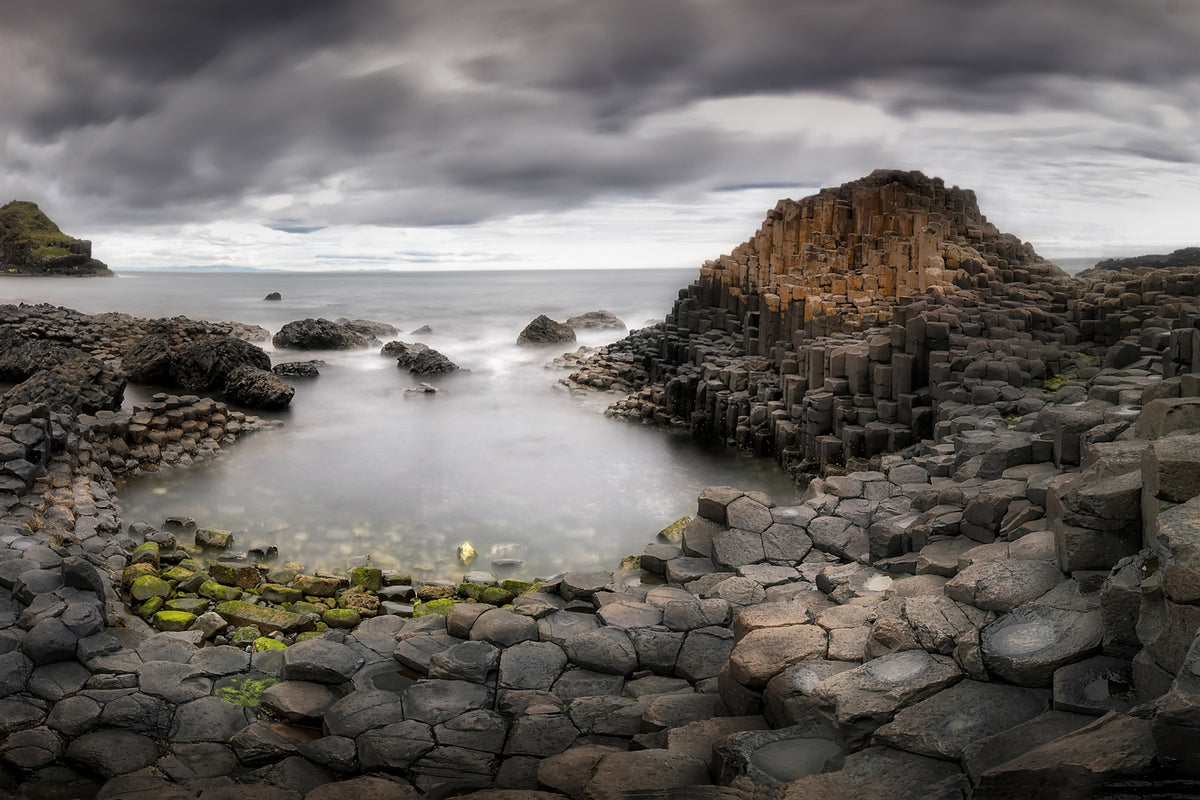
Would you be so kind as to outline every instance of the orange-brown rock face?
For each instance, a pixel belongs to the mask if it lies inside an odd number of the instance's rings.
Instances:
[[[808,323],[819,317],[837,316],[846,325],[887,323],[897,300],[928,290],[951,292],[985,287],[995,281],[1026,283],[1062,273],[1012,235],[1000,233],[979,211],[974,192],[955,188],[916,172],[877,170],[867,177],[798,201],[780,200],[754,237],[718,260],[704,264],[700,280],[717,294],[762,294],[768,312],[777,312],[792,321]]]

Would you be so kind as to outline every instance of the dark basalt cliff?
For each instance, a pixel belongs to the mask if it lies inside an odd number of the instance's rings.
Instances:
[[[113,276],[107,265],[91,257],[92,243],[66,235],[34,202],[13,200],[0,208],[0,275],[67,277]]]

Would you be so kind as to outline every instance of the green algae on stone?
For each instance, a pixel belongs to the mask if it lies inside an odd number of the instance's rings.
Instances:
[[[152,565],[157,568],[160,562],[160,550],[158,545],[154,542],[146,542],[134,548],[131,555],[131,563],[147,563]]]
[[[147,574],[139,577],[133,581],[130,587],[130,595],[136,601],[144,601],[153,597],[164,598],[170,595],[172,589],[169,583],[154,575]]]
[[[163,579],[173,582],[180,582],[192,577],[196,572],[177,565],[164,570],[160,575]]]
[[[526,593],[539,587],[541,585],[536,582],[525,581],[513,579],[506,579],[500,582],[500,587],[517,595]]]
[[[309,630],[313,624],[309,617],[280,609],[260,606],[236,600],[218,604],[214,610],[231,624],[238,626],[254,625],[264,633],[279,631],[290,632]]]
[[[232,565],[221,563],[213,563],[208,566],[207,572],[211,579],[216,582],[225,586],[236,586],[236,570]]]
[[[138,616],[144,619],[148,619],[161,610],[164,604],[164,598],[160,596],[156,596],[150,598],[140,605],[135,610]]]
[[[320,615],[328,608],[323,605],[305,601],[293,601],[291,610],[295,613],[300,614],[308,614],[310,613]]]
[[[445,597],[417,603],[413,606],[412,616],[417,617],[432,614],[448,615],[451,608],[459,601],[455,598]]]
[[[321,618],[324,623],[332,628],[350,629],[356,626],[361,622],[362,618],[360,614],[353,609],[347,608],[341,608],[339,609],[330,609],[324,612]]]
[[[619,565],[619,570],[635,570],[640,568],[640,555],[630,555],[623,558],[622,559]]]
[[[197,530],[195,534],[195,545],[203,549],[225,550],[232,546],[233,542],[233,536],[232,532],[215,529],[203,528]]]
[[[246,625],[237,628],[234,632],[230,639],[231,645],[240,646],[251,644],[259,638],[261,638],[263,632],[256,626],[251,625]]]
[[[287,646],[286,644],[270,637],[263,636],[255,639],[252,645],[252,649],[254,653],[268,651],[286,650]]]
[[[392,572],[385,572],[383,576],[383,581],[385,586],[408,585],[412,585],[412,577],[410,573]]]
[[[691,517],[684,515],[658,533],[658,537],[672,544],[678,544],[682,541],[684,528],[691,522]]]
[[[271,583],[265,583],[258,586],[258,593],[264,600],[274,603],[295,603],[300,600],[303,596],[302,592],[297,589]]]
[[[310,631],[306,632],[303,632],[296,635],[295,639],[297,643],[319,637],[325,633],[322,631]]]
[[[169,611],[175,611],[188,613],[196,615],[204,613],[208,608],[210,604],[209,600],[203,598],[193,597],[177,597],[166,601],[164,608]]]
[[[334,597],[341,584],[341,579],[327,577],[303,575],[297,575],[291,585],[305,596],[320,597]]]
[[[356,589],[362,591],[378,591],[382,585],[382,570],[378,568],[364,566],[356,568],[351,572],[349,581],[351,589]]]
[[[279,678],[262,674],[252,674],[248,675],[234,675],[219,679],[214,688],[213,694],[228,702],[245,707],[256,707],[260,705],[262,694],[269,688],[279,682]]]
[[[128,590],[138,578],[147,575],[157,575],[157,570],[153,565],[142,563],[137,564],[132,564],[123,570],[121,582],[123,588]]]
[[[169,610],[162,610],[153,615],[152,626],[161,631],[185,631],[195,622],[196,615],[183,611]]]
[[[222,585],[213,581],[206,581],[198,588],[198,593],[203,596],[218,602],[236,601],[241,596],[242,591],[235,587]]]

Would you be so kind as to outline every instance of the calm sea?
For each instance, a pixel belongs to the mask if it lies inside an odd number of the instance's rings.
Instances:
[[[319,378],[293,381],[297,391],[289,411],[276,415],[285,427],[246,438],[215,463],[184,472],[133,479],[119,491],[126,521],[160,522],[169,515],[191,515],[202,525],[245,531],[244,542],[276,544],[283,558],[321,569],[341,569],[351,560],[370,555],[373,564],[431,578],[459,578],[464,570],[454,557],[460,541],[470,541],[480,555],[473,568],[489,568],[490,557],[518,557],[524,566],[496,571],[504,576],[531,577],[576,568],[614,568],[622,556],[639,552],[661,527],[695,508],[696,495],[707,485],[722,484],[765,491],[782,503],[795,500],[795,487],[772,463],[700,446],[685,437],[605,418],[601,412],[612,396],[580,401],[555,385],[567,374],[545,365],[565,348],[529,349],[514,345],[521,328],[540,312],[557,319],[603,307],[635,328],[661,319],[695,270],[563,271],[422,273],[126,273],[115,279],[2,279],[0,301],[50,302],[92,313],[115,310],[148,317],[175,316],[256,323],[274,332],[287,321],[311,316],[365,318],[394,324],[405,341],[423,340],[472,372],[434,381],[443,391],[434,396],[405,397],[404,390],[418,382],[373,348],[368,351],[308,353],[267,349],[274,362],[318,357],[327,362]],[[624,334],[581,331],[580,344],[601,345]],[[430,337],[405,335],[424,324],[434,328]],[[143,399],[147,393],[131,386],[126,402]],[[282,303],[261,300],[271,290],[282,293]]]

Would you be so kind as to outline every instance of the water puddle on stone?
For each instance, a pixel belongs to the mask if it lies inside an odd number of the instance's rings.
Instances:
[[[842,749],[835,743],[827,739],[815,738],[793,738],[770,743],[752,751],[749,760],[751,765],[771,777],[782,783],[786,783],[807,775],[817,774],[827,771],[831,762],[841,757]]]
[[[1035,652],[1053,643],[1059,638],[1053,626],[1045,622],[1037,621],[1008,626],[991,638],[991,649],[996,655],[1019,656]]]
[[[894,657],[873,660],[864,665],[871,676],[882,683],[895,684],[903,682],[915,676],[928,666],[930,660],[924,651],[914,650],[898,654]]]

